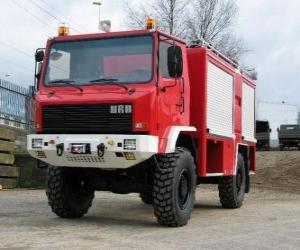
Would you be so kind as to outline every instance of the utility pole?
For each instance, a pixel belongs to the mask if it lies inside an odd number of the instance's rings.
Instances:
[[[98,6],[99,10],[99,15],[98,26],[98,30],[101,31],[100,23],[101,21],[101,5],[102,5],[101,1],[95,1],[97,2],[93,2],[93,4]]]

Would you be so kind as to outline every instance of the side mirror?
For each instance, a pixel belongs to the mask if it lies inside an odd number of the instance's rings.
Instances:
[[[272,132],[272,129],[269,129],[269,132]]]
[[[42,50],[37,50],[35,54],[35,61],[38,62],[42,62],[44,59],[44,51]]]
[[[168,67],[169,75],[174,78],[181,77],[183,73],[183,64],[182,51],[180,47],[178,46],[172,46],[168,48]]]

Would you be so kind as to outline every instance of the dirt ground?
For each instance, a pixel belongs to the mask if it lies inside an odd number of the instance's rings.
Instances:
[[[198,186],[196,203],[191,220],[187,226],[179,228],[167,228],[159,226],[155,221],[151,206],[142,204],[137,194],[125,195],[119,195],[103,192],[98,192],[92,208],[86,217],[78,220],[66,220],[57,218],[50,210],[47,204],[44,190],[24,190],[0,191],[0,249],[121,249],[250,249],[300,249],[300,194],[299,185],[300,151],[289,152],[263,152],[258,154],[257,175],[252,178],[252,188],[251,193],[247,195],[243,207],[235,210],[222,209],[219,203],[217,190],[216,186]]]
[[[268,152],[258,152],[257,157],[257,172],[253,179],[252,184],[256,187],[267,188],[267,189],[292,193],[300,194],[300,151],[272,151]]]

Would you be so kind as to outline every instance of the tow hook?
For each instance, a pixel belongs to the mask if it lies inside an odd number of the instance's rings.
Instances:
[[[59,143],[61,144],[56,145],[56,151],[58,157],[59,155],[59,157],[63,155],[64,148],[64,144],[63,143]]]
[[[105,147],[104,143],[99,143],[101,144],[97,145],[97,153],[100,158],[102,158],[104,156],[105,152]]]

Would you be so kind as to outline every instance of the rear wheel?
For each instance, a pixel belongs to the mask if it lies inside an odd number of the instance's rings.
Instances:
[[[158,159],[158,166],[155,171],[154,177],[153,194],[153,204],[155,216],[160,224],[173,227],[186,225],[190,218],[195,199],[196,176],[194,160],[191,154],[187,149],[181,148],[177,148],[175,153],[161,155]]]
[[[245,165],[243,157],[241,154],[238,154],[238,159],[237,166],[236,175],[232,176],[226,176],[221,178],[220,182],[218,187],[219,191],[220,202],[224,208],[237,208],[241,207],[243,202],[246,188],[246,176]]]
[[[47,173],[47,189],[46,193],[48,198],[48,202],[54,213],[58,216],[64,218],[79,218],[86,214],[92,203],[94,196],[94,190],[88,187],[83,170],[79,168],[49,167]]]

